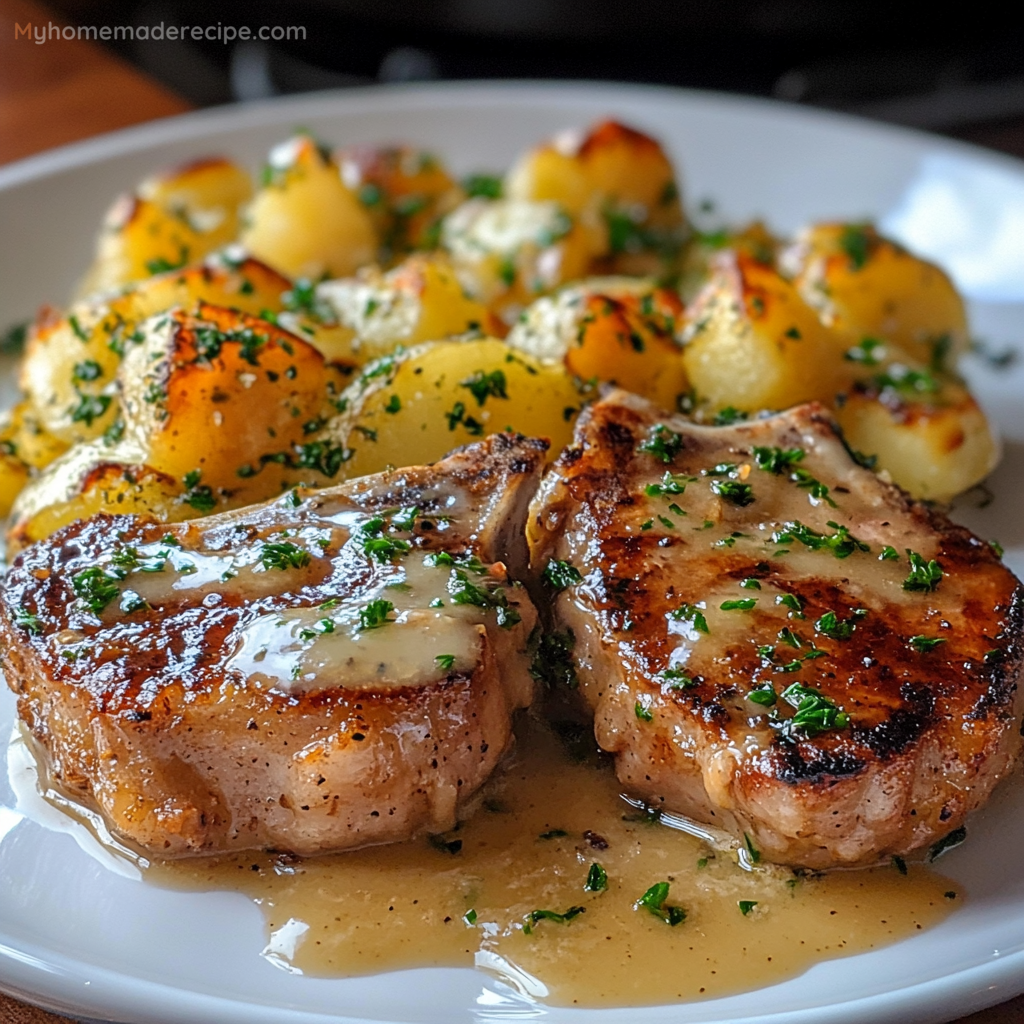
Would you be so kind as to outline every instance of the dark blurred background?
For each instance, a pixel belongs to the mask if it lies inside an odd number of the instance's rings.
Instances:
[[[306,39],[242,43],[123,41],[107,45],[194,104],[203,105],[383,81],[485,78],[597,79],[667,84],[759,95],[857,113],[950,134],[1024,156],[1024,35],[988,2],[944,7],[876,0],[550,0],[307,0],[293,3],[235,0],[213,4],[196,0],[50,0],[48,5],[73,24],[304,25]]]

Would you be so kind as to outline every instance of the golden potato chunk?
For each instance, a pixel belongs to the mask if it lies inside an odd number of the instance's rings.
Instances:
[[[379,238],[371,216],[354,191],[343,179],[339,166],[325,149],[308,135],[300,134],[271,150],[262,184],[247,212],[247,226],[239,241],[256,258],[292,277],[319,278],[325,274],[334,277],[348,276],[376,258]]]
[[[605,235],[602,270],[627,274],[663,274],[672,268],[685,237],[686,227],[675,171],[669,158],[655,139],[615,121],[604,121],[584,133],[566,132],[524,154],[507,174],[504,193],[513,200],[556,201],[571,216],[585,223],[601,224]]]
[[[884,371],[858,383],[838,406],[836,416],[851,447],[874,460],[874,467],[888,472],[894,481],[918,498],[945,502],[983,480],[998,463],[999,447],[978,404],[960,383],[941,379],[923,369],[913,370],[901,364],[890,364]]]
[[[147,466],[119,461],[130,452],[123,450],[113,460],[111,449],[100,440],[77,445],[23,490],[14,504],[7,534],[8,557],[12,557],[23,548],[45,538],[65,525],[104,512],[149,515],[167,523],[198,517],[203,512],[182,499],[186,489],[172,478]]]
[[[594,256],[604,251],[603,235],[566,214],[558,203],[546,201],[474,198],[461,205],[443,221],[441,235],[442,246],[450,257],[462,286],[475,299],[491,307],[506,323],[511,324],[526,304],[566,283],[585,276]]]
[[[681,328],[683,306],[675,292],[659,287],[649,280],[622,277],[592,279],[564,289],[554,296],[541,298],[526,309],[506,340],[509,345],[549,363],[563,362],[569,373],[581,379],[613,383],[648,398],[667,409],[676,410],[689,387],[676,334]]]
[[[252,195],[252,182],[247,172],[225,159],[211,158],[196,161],[145,180],[135,194],[120,197],[106,215],[97,244],[94,262],[78,289],[79,297],[118,288],[127,283],[198,262],[211,252],[233,241],[239,233],[241,208]]]
[[[258,261],[221,254],[200,266],[155,276],[110,299],[77,302],[65,317],[44,317],[33,329],[21,368],[20,384],[46,430],[66,445],[98,437],[117,424],[120,404],[115,379],[123,354],[142,339],[136,327],[146,318],[176,306],[194,307],[200,300],[253,313],[282,310],[282,296],[291,286],[289,281]]]
[[[188,500],[203,512],[264,499],[298,483],[320,484],[338,474],[342,454],[317,438],[342,389],[342,375],[311,345],[266,321],[233,311],[201,303],[195,315],[181,310],[150,319],[142,328],[143,340],[126,354],[120,373],[124,424],[123,443],[140,452],[142,462],[184,484]]]
[[[400,345],[408,347],[419,343],[473,332],[491,334],[501,329],[501,323],[483,304],[466,295],[449,261],[441,254],[418,254],[409,257],[385,274],[376,268],[366,268],[355,277],[326,282],[316,287],[313,299],[319,318],[307,338],[329,358],[348,358],[364,363],[391,352]],[[288,327],[291,322],[286,316],[281,322]]]
[[[790,273],[799,292],[819,313],[826,324],[859,339],[865,337],[886,340],[902,348],[917,361],[940,371],[954,367],[956,357],[967,349],[969,339],[964,304],[948,276],[939,267],[917,257],[866,224],[821,223],[806,229],[782,258],[782,266]]]
[[[437,156],[410,146],[377,147],[369,146],[354,146],[341,149],[336,154],[343,181],[357,196],[372,218],[381,242],[380,261],[386,265],[410,251],[436,248],[440,218],[456,206],[465,196]]]
[[[550,439],[552,459],[571,439],[573,423],[590,392],[579,387],[561,366],[546,366],[494,339],[426,343],[370,363],[343,396],[347,408],[330,429],[347,452],[346,472],[349,478],[377,472],[387,468],[435,462],[454,448],[488,434],[510,430]]]
[[[770,267],[741,251],[724,251],[712,264],[712,278],[687,312],[683,361],[702,410],[711,411],[732,408],[748,413],[766,409],[783,409],[814,398],[832,402],[848,372],[843,364],[844,340],[822,325],[815,312],[802,299],[793,286]]]

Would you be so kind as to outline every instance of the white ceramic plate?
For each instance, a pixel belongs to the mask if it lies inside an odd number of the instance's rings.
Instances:
[[[975,332],[996,345],[1024,348],[1024,164],[937,138],[765,102],[658,89],[594,85],[469,84],[357,91],[198,113],[103,137],[0,169],[0,323],[25,318],[42,302],[61,304],[86,264],[100,217],[113,195],[160,165],[221,151],[256,166],[271,144],[300,124],[335,142],[410,140],[444,154],[459,172],[503,168],[522,147],[563,127],[615,115],[655,133],[668,145],[681,169],[689,204],[710,196],[729,220],[761,215],[783,232],[814,218],[878,218],[887,230],[946,265],[970,299]],[[632,1010],[567,1010],[533,1004],[477,971],[433,968],[358,979],[322,980],[285,973],[260,954],[266,942],[259,910],[240,894],[192,894],[159,890],[89,853],[63,817],[31,797],[31,782],[11,757],[12,772],[0,771],[0,988],[58,1010],[136,1024],[310,1024],[331,1021],[419,1024],[484,1024],[533,1019],[549,1024],[650,1024],[730,1021],[745,1024],[922,1024],[945,1021],[1024,991],[1024,794],[1014,778],[970,825],[970,841],[944,859],[942,867],[966,886],[970,898],[945,924],[887,949],[818,965],[801,976],[761,991],[698,1003]],[[1004,436],[1006,457],[990,483],[996,500],[984,510],[963,502],[958,516],[985,537],[999,537],[1016,572],[1024,572],[1024,371],[992,369],[975,360],[967,368],[972,384]],[[14,719],[13,699],[3,687],[0,715],[0,765]]]

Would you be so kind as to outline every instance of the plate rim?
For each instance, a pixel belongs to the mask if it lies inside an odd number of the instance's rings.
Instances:
[[[520,79],[516,80],[475,80],[362,86],[277,97],[248,104],[229,104],[185,113],[98,135],[0,166],[0,195],[20,186],[167,143],[215,137],[218,131],[272,126],[288,119],[291,110],[302,109],[306,118],[352,110],[384,110],[396,106],[429,107],[451,100],[474,107],[534,99],[594,100],[651,99],[663,104],[697,104],[726,112],[760,111],[809,126],[867,132],[882,140],[914,140],[1022,175],[1024,160],[961,141],[844,112],[827,111],[773,99],[659,85],[579,80]],[[387,1024],[382,1018],[344,1017],[290,1006],[248,1002],[132,976],[49,951],[0,931],[0,992],[64,1014],[88,1014],[140,1024],[270,1024]],[[1024,951],[1023,947],[947,975],[910,986],[827,1005],[731,1019],[728,1024],[864,1024],[930,1024],[989,1007],[1024,992]],[[581,1022],[592,1013],[602,1022],[632,1021],[635,1008],[577,1010]]]
[[[700,103],[730,111],[754,108],[810,125],[833,127],[843,126],[890,140],[909,139],[940,146],[1019,174],[1024,173],[1024,159],[916,128],[883,122],[853,113],[811,107],[778,99],[664,85],[593,80],[509,79],[505,80],[471,79],[423,83],[397,83],[366,85],[287,95],[241,104],[223,104],[158,119],[92,136],[0,166],[0,192],[37,180],[114,157],[142,151],[150,146],[214,135],[222,127],[237,129],[275,124],[290,108],[322,108],[326,114],[339,104],[352,107],[389,105],[397,101],[427,104],[457,96],[461,101],[483,106],[536,92],[591,100],[597,95],[620,96],[675,102]]]

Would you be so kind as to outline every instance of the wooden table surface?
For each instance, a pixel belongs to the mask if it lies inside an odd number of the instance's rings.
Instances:
[[[75,141],[95,134],[186,111],[190,104],[100,47],[89,42],[54,40],[39,46],[23,38],[15,39],[15,24],[59,22],[48,10],[28,0],[0,0],[0,164],[65,143]],[[67,1020],[0,995],[0,1024],[67,1024]],[[1024,1019],[1024,997],[963,1019],[959,1024],[1022,1024]]]

